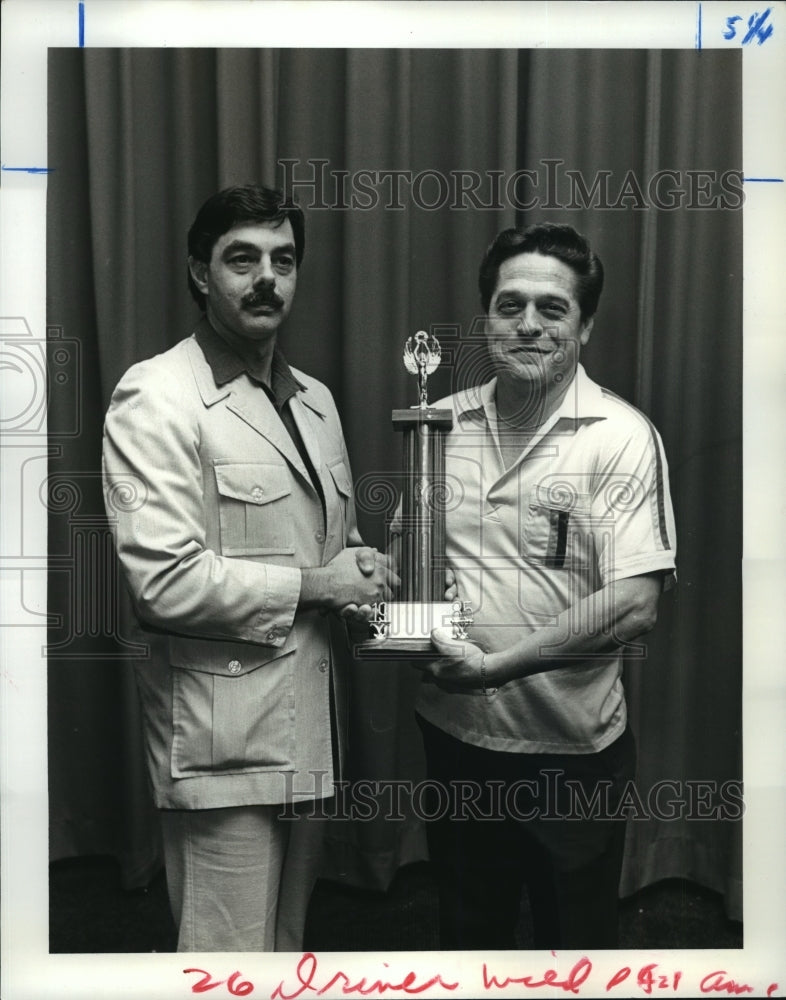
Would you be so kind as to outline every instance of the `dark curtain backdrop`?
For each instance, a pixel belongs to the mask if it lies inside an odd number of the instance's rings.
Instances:
[[[155,819],[147,790],[128,640],[127,604],[113,558],[99,487],[102,418],[114,385],[130,364],[167,348],[189,333],[197,316],[186,289],[185,234],[201,201],[223,186],[251,181],[282,184],[284,159],[294,180],[318,179],[322,159],[325,183],[294,190],[307,212],[307,247],[294,310],[281,340],[290,361],[327,382],[337,399],[359,488],[361,526],[369,543],[384,546],[386,514],[373,504],[374,484],[400,468],[400,443],[391,429],[390,410],[413,401],[414,388],[400,361],[403,341],[418,328],[439,327],[446,363],[434,382],[432,399],[487,372],[471,333],[478,310],[476,274],[481,252],[502,226],[544,218],[568,221],[588,235],[606,265],[607,283],[584,364],[594,378],[639,406],[661,431],[669,461],[679,540],[679,588],[667,595],[645,657],[629,661],[625,678],[640,751],[639,787],[644,803],[658,781],[670,781],[661,802],[678,799],[712,817],[713,789],[741,777],[741,210],[680,207],[670,211],[652,207],[646,183],[659,169],[677,172],[672,188],[706,187],[687,172],[741,170],[741,65],[739,54],[715,51],[277,50],[85,50],[49,50],[48,316],[50,345],[50,547],[49,728],[51,858],[107,853],[120,859],[127,885],[143,884],[160,863]],[[663,877],[684,876],[724,893],[730,914],[741,917],[741,840],[739,823],[688,818],[675,806],[675,818],[633,819],[622,886],[625,895]],[[422,777],[422,754],[411,710],[417,678],[411,669],[351,664],[350,778],[378,780]],[[412,818],[332,825],[329,877],[386,887],[399,865],[426,856],[422,826]],[[478,172],[480,207],[445,205],[435,175],[422,182],[419,205],[404,185],[398,208],[385,204],[391,185],[378,184],[379,205],[354,210],[337,208],[336,172],[384,171]],[[608,171],[609,203],[616,202],[629,170],[636,176],[616,209],[569,207],[568,171],[579,171],[586,184]],[[504,181],[522,169],[538,171],[537,189],[524,178],[517,188],[521,202],[537,194],[542,204],[524,211],[505,196]],[[504,180],[498,207],[487,208],[492,173]],[[558,189],[546,191],[547,171],[557,176]]]

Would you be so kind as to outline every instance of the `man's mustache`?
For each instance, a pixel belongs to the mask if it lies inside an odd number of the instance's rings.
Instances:
[[[274,290],[262,290],[260,291],[251,293],[243,298],[241,303],[243,308],[250,309],[257,308],[261,306],[269,306],[279,309],[284,306],[284,301]]]

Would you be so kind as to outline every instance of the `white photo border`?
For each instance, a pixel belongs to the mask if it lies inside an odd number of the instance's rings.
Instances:
[[[768,10],[773,34],[743,49],[743,168],[746,173],[744,216],[744,553],[742,570],[744,601],[744,948],[738,951],[603,952],[592,955],[593,977],[575,995],[593,996],[623,965],[636,969],[656,961],[664,973],[680,969],[683,979],[671,996],[695,996],[702,976],[718,968],[753,996],[786,996],[786,683],[779,626],[783,619],[786,473],[783,315],[775,299],[782,287],[783,234],[786,229],[786,4],[757,2],[481,3],[286,2],[207,0],[123,0],[6,0],[2,5],[2,233],[0,335],[22,317],[35,340],[45,341],[47,49],[54,46],[230,47],[264,42],[264,47],[299,47],[646,48],[724,48],[741,42],[726,38],[728,18],[747,19]],[[25,539],[40,539],[31,555],[19,545],[15,490],[23,464],[46,456],[45,423],[42,438],[28,444],[8,435],[1,441],[0,608],[24,610],[20,623],[0,628],[2,920],[2,997],[7,1000],[94,996],[140,1000],[191,996],[194,977],[182,975],[185,967],[207,968],[223,979],[236,970],[255,986],[252,996],[270,996],[279,981],[294,985],[297,955],[65,955],[49,953],[47,796],[46,627],[46,510],[25,511]],[[390,997],[411,995],[435,974],[461,985],[448,991],[436,983],[422,994],[473,998],[482,992],[479,973],[484,955],[423,953],[320,955],[327,978],[341,968],[355,984],[363,977],[402,984],[413,970],[408,989],[384,991]],[[542,975],[549,967],[568,973],[580,954],[497,953],[493,966],[499,976]],[[6,418],[22,404],[11,372],[0,367],[0,405]],[[535,990],[540,996],[563,996],[569,991],[555,983]],[[491,992],[513,996],[531,995],[532,989],[514,986]],[[645,995],[627,986],[608,995]],[[232,995],[223,987],[210,992],[213,997]],[[348,995],[338,986],[323,996]]]

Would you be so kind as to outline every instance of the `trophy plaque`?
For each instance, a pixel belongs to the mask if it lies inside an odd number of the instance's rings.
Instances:
[[[441,350],[437,339],[421,330],[406,341],[403,358],[406,370],[418,378],[418,404],[408,409],[395,409],[392,414],[393,428],[403,434],[404,467],[403,488],[390,549],[396,553],[401,586],[397,601],[374,604],[374,615],[369,623],[370,637],[356,645],[355,652],[362,659],[394,659],[435,656],[429,633],[434,627],[451,626],[454,639],[467,638],[466,626],[472,624],[471,609],[465,602],[446,600],[445,515],[449,495],[444,466],[444,436],[452,427],[452,412],[447,409],[435,409],[428,405],[427,380],[440,364]]]

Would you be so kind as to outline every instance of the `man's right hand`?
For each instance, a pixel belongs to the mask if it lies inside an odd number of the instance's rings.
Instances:
[[[391,561],[387,556],[367,547],[350,547],[342,550],[325,567],[302,569],[300,606],[305,609],[318,607],[329,611],[340,612],[353,604],[358,607],[392,599],[393,592],[400,584],[399,578],[391,567]]]

